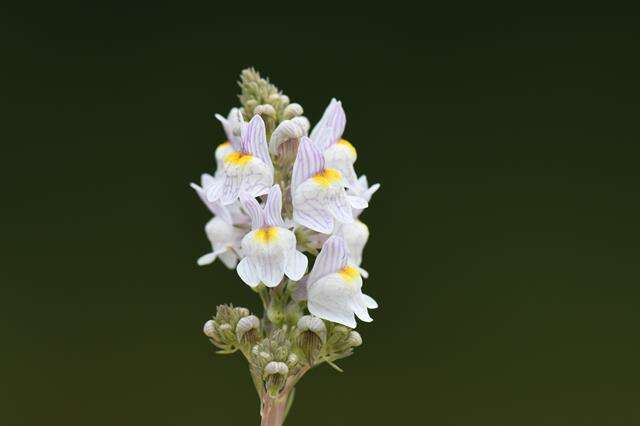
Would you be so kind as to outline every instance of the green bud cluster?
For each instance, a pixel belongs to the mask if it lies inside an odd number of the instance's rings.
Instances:
[[[274,85],[267,78],[262,78],[258,72],[252,68],[247,68],[241,72],[239,84],[241,91],[239,98],[242,105],[242,111],[245,119],[248,120],[256,114],[260,115],[263,119],[266,125],[267,137],[269,137],[275,128],[280,122],[302,115],[303,111],[302,107],[296,103],[290,103],[289,97],[285,95]]]
[[[233,352],[242,345],[254,343],[259,340],[261,334],[259,321],[256,316],[251,315],[248,309],[241,307],[234,307],[231,305],[218,305],[216,316],[206,322],[203,330],[205,335],[209,337],[211,342],[223,352],[228,353]]]
[[[288,376],[297,373],[301,366],[298,355],[293,352],[288,327],[285,326],[272,332],[270,335],[262,340],[251,349],[249,360],[252,373],[257,377],[261,377],[265,388],[273,397],[280,391]]]

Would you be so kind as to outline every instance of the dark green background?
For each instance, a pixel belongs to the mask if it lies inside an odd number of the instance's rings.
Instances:
[[[345,375],[322,366],[303,380],[289,421],[291,425],[423,424],[428,425],[640,425],[640,322],[638,118],[640,93],[639,18],[578,10],[564,12],[452,6],[450,10],[412,10],[393,5],[351,16],[260,16],[264,9],[239,4],[233,17],[211,2],[205,7],[178,3],[148,7],[29,5],[1,9],[2,151],[0,418],[1,425],[257,425],[258,403],[240,357],[215,357],[200,328],[219,302],[257,307],[255,295],[221,264],[199,269],[194,260],[209,249],[202,228],[209,216],[187,184],[212,167],[213,147],[224,139],[214,115],[235,105],[237,73],[245,66],[256,65],[316,120],[332,96],[341,98],[349,115],[346,136],[359,149],[358,170],[383,185],[363,217],[372,230],[363,265],[372,273],[364,288],[380,302],[373,324],[358,326],[366,343],[355,356],[342,362]],[[332,11],[328,5],[300,4],[288,10]]]

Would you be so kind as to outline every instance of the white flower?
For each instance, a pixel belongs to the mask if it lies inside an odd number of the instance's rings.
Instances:
[[[362,209],[367,207],[368,203],[358,196],[347,195],[345,191],[347,184],[339,170],[325,167],[325,160],[321,153],[310,139],[302,136],[293,168],[291,185],[294,221],[308,228],[321,233],[329,234],[333,231],[335,221],[343,223],[352,223],[353,219],[352,208]]]
[[[331,236],[325,243],[315,262],[306,282],[306,292],[307,304],[309,312],[317,317],[344,325],[355,329],[356,325],[355,315],[364,322],[372,321],[367,309],[377,308],[377,303],[370,297],[361,292],[362,280],[357,268],[348,263],[348,251],[344,239],[338,236]]]
[[[273,185],[269,191],[266,203],[263,209],[254,198],[242,194],[241,199],[244,207],[252,219],[252,230],[242,240],[241,246],[245,257],[240,262],[237,267],[238,274],[243,281],[251,287],[256,287],[261,281],[268,287],[275,287],[280,283],[285,275],[293,281],[299,280],[306,270],[308,261],[305,255],[296,249],[296,239],[294,233],[284,227],[284,223],[281,216],[282,200],[281,188],[277,185]]]
[[[218,201],[223,205],[231,204],[237,200],[241,192],[253,197],[265,194],[273,183],[274,169],[268,150],[265,132],[265,126],[261,116],[255,115],[247,126],[242,126],[242,135],[241,146],[229,154],[224,158],[220,179],[216,180],[205,193],[209,201]]]
[[[322,117],[311,132],[310,137],[323,154],[328,167],[334,168],[340,171],[350,185],[355,183],[357,176],[354,169],[354,164],[357,158],[357,152],[351,143],[342,138],[346,124],[346,116],[343,108],[341,102],[333,98],[324,113]]]

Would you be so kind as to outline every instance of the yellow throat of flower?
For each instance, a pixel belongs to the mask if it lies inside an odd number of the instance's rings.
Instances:
[[[322,186],[327,187],[336,182],[340,180],[342,177],[341,173],[338,170],[330,168],[326,168],[312,177],[315,182]]]
[[[237,151],[236,151],[229,154],[225,157],[224,162],[228,164],[239,165],[243,165],[247,163],[252,160],[253,156],[249,154],[247,154]]]
[[[357,269],[353,267],[349,266],[345,266],[345,267],[341,269],[338,273],[344,281],[349,282],[350,282],[356,279],[359,275],[359,273]]]
[[[254,235],[254,239],[262,243],[268,243],[277,239],[278,237],[278,229],[275,227],[268,227],[266,228],[262,228],[256,231]]]

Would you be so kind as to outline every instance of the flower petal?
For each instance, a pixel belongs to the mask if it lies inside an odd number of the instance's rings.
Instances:
[[[225,118],[219,114],[215,114],[215,118],[219,120],[222,125],[228,140],[233,146],[234,150],[239,151],[241,150],[241,137],[237,134],[244,123],[244,120],[240,111],[238,108],[232,108],[228,114],[227,118]]]
[[[197,265],[202,266],[210,264],[214,262],[216,258],[216,254],[212,252],[204,255],[197,259]]]
[[[226,175],[223,182],[221,192],[220,198],[219,198],[222,205],[227,205],[232,203],[238,199],[240,192],[242,181],[242,177],[239,175]],[[206,194],[209,196],[209,193]]]
[[[282,280],[284,276],[285,262],[284,255],[266,255],[262,256],[258,256],[251,258],[256,267],[261,281],[268,287],[276,287]]]
[[[265,218],[264,217],[264,213],[261,207],[257,201],[252,197],[245,193],[240,193],[240,199],[244,208],[249,215],[250,216],[252,225],[251,226],[253,230],[260,228],[264,225]]]
[[[348,252],[346,244],[343,238],[339,236],[332,236],[326,240],[314,264],[308,280],[309,285],[313,285],[318,280],[327,275],[335,272],[347,265],[348,259]]]
[[[269,150],[271,154],[276,155],[278,154],[278,149],[281,144],[290,139],[298,139],[306,135],[309,129],[309,122],[306,118],[301,116],[289,120],[285,120],[280,123],[273,132],[269,142]]]
[[[346,123],[346,116],[341,104],[341,102],[333,98],[323,114],[323,115],[312,131],[310,136],[314,141],[318,142],[320,134],[326,131],[326,129],[331,129],[331,136],[329,140],[329,145],[325,146],[327,139],[323,138],[323,145],[317,145],[323,150],[333,143],[340,139],[344,131]]]
[[[351,223],[354,221],[353,214],[346,195],[342,192],[340,192],[339,195],[334,198],[328,203],[326,207],[331,213],[339,222],[346,223]]]
[[[224,182],[224,178],[214,180],[205,190],[207,201],[212,202],[218,201],[222,197]]]
[[[363,278],[369,278],[369,272],[363,268],[361,267],[359,267],[357,268],[360,274]]]
[[[378,305],[376,301],[371,297],[365,294],[362,294],[362,299],[364,304],[367,308],[372,309],[378,308]]]
[[[236,270],[241,279],[248,285],[252,287],[256,287],[260,282],[258,271],[254,263],[248,258],[246,257],[238,263]]]
[[[210,211],[215,215],[219,217],[229,224],[233,223],[231,215],[229,211],[225,207],[221,205],[217,202],[212,202],[207,199],[206,190],[207,187],[203,180],[203,188],[193,183],[189,185],[194,189],[201,200]],[[211,186],[214,182],[210,181],[208,186]]]
[[[308,205],[303,208],[295,208],[293,214],[293,218],[295,222],[317,232],[328,234],[332,232],[334,225],[334,218],[327,210],[314,208],[313,206]]]
[[[339,274],[331,274],[313,283],[310,283],[307,288],[308,292],[308,297],[307,304],[309,312],[318,317],[345,325],[355,329],[356,323],[351,302],[354,296],[354,288],[347,284],[340,278]]]
[[[301,139],[293,168],[292,177],[292,183],[291,187],[293,191],[303,182],[307,179],[323,170],[325,165],[323,155],[309,138],[304,135]]]
[[[233,250],[229,249],[227,249],[227,250],[220,254],[218,257],[223,264],[229,269],[235,269],[238,262],[238,258],[236,254]]]
[[[292,295],[293,300],[300,302],[307,300],[307,289],[308,275],[302,277],[299,281],[296,282],[296,286],[294,291]]]
[[[362,298],[362,294],[357,294],[352,298],[351,303],[351,307],[356,315],[361,321],[368,322],[372,322],[373,320],[369,315],[366,307]]]
[[[308,265],[308,259],[304,254],[297,250],[293,250],[289,253],[288,253],[285,265],[285,273],[290,280],[296,281],[300,280],[304,274]]]
[[[271,159],[269,155],[266,137],[266,131],[264,122],[260,115],[255,115],[250,121],[246,129],[242,139],[243,147],[243,152],[248,153],[257,157],[270,167],[273,167]]]
[[[282,194],[280,186],[276,184],[277,185],[273,185],[269,191],[267,200],[265,206],[264,214],[265,218],[265,222],[270,226],[275,226],[280,227],[284,226],[284,222],[282,218],[281,212],[282,208]]]

